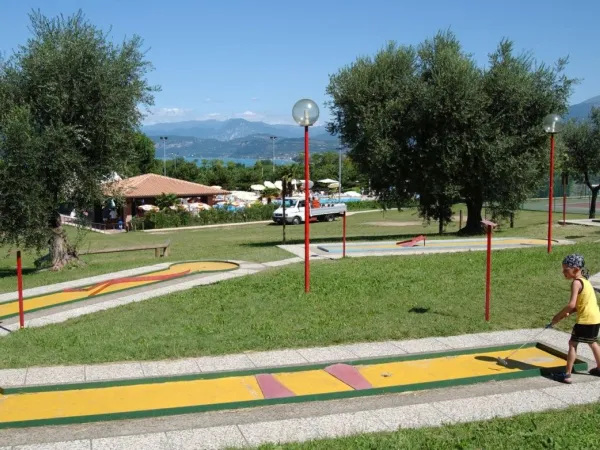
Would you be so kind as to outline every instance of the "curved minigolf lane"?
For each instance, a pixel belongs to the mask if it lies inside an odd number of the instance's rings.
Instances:
[[[236,263],[219,261],[192,261],[173,264],[166,269],[134,276],[111,279],[79,288],[67,289],[39,296],[24,298],[24,309],[25,313],[90,299],[101,295],[114,294],[119,292],[142,287],[183,277],[208,273],[234,270],[240,267]],[[18,315],[18,300],[11,300],[0,304],[0,320]]]
[[[565,363],[565,355],[541,344],[530,343],[511,357],[506,366],[498,364],[497,358],[507,358],[519,345],[387,358],[374,360],[244,371],[224,373],[200,374],[173,377],[89,383],[74,385],[58,385],[0,389],[0,428],[23,427],[122,419],[263,406],[272,404],[335,399],[470,384],[488,381],[538,376],[547,371],[561,370]],[[579,359],[574,367],[578,370],[587,370],[587,364]]]

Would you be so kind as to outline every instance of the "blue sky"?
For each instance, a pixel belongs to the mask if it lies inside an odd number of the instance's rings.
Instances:
[[[568,75],[583,79],[571,99],[572,104],[600,94],[600,50],[596,28],[600,14],[600,2],[589,0],[560,1],[554,0],[531,0],[492,2],[481,0],[434,0],[414,2],[387,0],[332,0],[310,1],[303,8],[299,1],[273,0],[143,0],[48,0],[26,1],[0,0],[0,52],[9,52],[28,37],[28,11],[39,8],[47,15],[69,14],[81,8],[89,19],[104,30],[112,27],[111,35],[118,40],[136,33],[143,37],[155,69],[150,78],[151,83],[163,86],[151,115],[146,119],[147,123],[196,119],[240,117],[274,123],[291,123],[291,109],[296,100],[308,96],[320,105],[323,119],[327,117],[325,88],[330,75],[359,56],[374,54],[391,39],[404,44],[415,44],[443,29],[450,29],[456,33],[465,48],[483,65],[502,37],[514,39],[517,49],[532,51],[538,60],[553,64],[561,56],[570,56]]]

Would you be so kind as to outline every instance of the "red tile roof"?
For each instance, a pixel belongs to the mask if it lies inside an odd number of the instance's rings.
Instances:
[[[119,192],[127,198],[146,198],[155,197],[164,194],[175,194],[180,197],[186,197],[212,195],[225,195],[231,193],[228,191],[186,181],[155,174],[146,174],[111,183],[106,188],[111,192]]]

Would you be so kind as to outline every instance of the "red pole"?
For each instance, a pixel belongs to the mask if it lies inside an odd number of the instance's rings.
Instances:
[[[562,179],[563,199],[563,226],[566,226],[566,176],[567,175],[563,174]]]
[[[343,217],[343,258],[347,257],[346,256],[346,212],[344,212]]]
[[[489,323],[490,317],[490,307],[491,285],[491,241],[492,227],[488,225],[487,228],[487,253],[486,276],[486,289],[485,312],[485,320]]]
[[[310,239],[310,215],[309,210],[310,206],[309,189],[309,127],[305,125],[305,140],[304,144],[305,182],[305,291],[307,294],[310,290],[310,255],[309,251]]]
[[[552,247],[552,209],[553,204],[554,166],[554,146],[555,148],[554,134],[551,134],[550,138],[551,138],[550,142],[551,146],[550,153],[550,169],[549,192],[549,196],[548,219],[548,226],[547,249],[548,253],[551,253]]]
[[[23,293],[22,268],[21,251],[17,251],[17,271],[18,293],[19,318],[20,329],[24,328],[24,316]]]

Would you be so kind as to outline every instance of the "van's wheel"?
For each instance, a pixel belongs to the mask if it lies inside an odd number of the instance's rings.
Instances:
[[[335,217],[332,215],[328,215],[327,217],[327,221],[330,222],[334,221]]]
[[[299,225],[301,223],[301,219],[297,216],[293,218],[292,223],[294,225]]]

